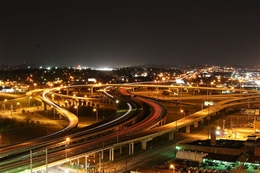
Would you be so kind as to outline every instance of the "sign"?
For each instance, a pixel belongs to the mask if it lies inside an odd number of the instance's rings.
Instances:
[[[88,82],[96,82],[96,79],[94,78],[88,78]]]
[[[209,106],[210,104],[210,106],[214,105],[214,102],[212,101],[204,101],[204,106]]]
[[[259,115],[259,109],[241,109],[241,114],[255,115]]]

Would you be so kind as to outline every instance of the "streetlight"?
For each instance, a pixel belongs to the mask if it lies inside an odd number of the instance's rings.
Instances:
[[[13,104],[11,104],[10,108],[11,112],[11,116],[12,116]]]
[[[175,173],[175,168],[174,164],[171,164],[170,167],[173,171],[173,173]]]
[[[21,102],[17,102],[17,106],[20,106],[20,110],[22,108],[22,104],[19,103]]]
[[[215,83],[213,82],[209,83],[211,84],[211,94],[210,92],[211,98],[211,102],[212,100],[212,94],[213,90],[212,89],[212,85]]]
[[[96,122],[98,122],[98,111],[95,107],[93,110],[93,112],[96,112]]]
[[[180,111],[182,114],[183,112],[184,118],[185,116],[185,112],[182,108]]]
[[[182,106],[181,104],[183,103],[181,103],[182,101],[182,84],[179,86],[181,86],[180,91],[180,111]]]
[[[37,83],[32,84],[34,85],[34,89],[36,89]]]
[[[68,108],[68,101],[67,100],[63,101],[65,102],[65,106],[67,110]]]
[[[116,100],[115,103],[116,103],[115,106],[116,108],[119,102],[119,100]]]
[[[78,116],[78,106],[74,106],[74,107],[77,111],[77,118]]]
[[[7,99],[5,99],[4,102],[4,108],[3,108],[5,112],[6,106]]]
[[[30,107],[30,101],[32,98],[30,95],[28,102],[29,100],[29,109]]]
[[[67,147],[69,144],[70,138],[68,136],[65,141],[65,157],[67,161],[67,150],[66,152]]]
[[[208,103],[208,115],[207,119],[208,123],[208,140],[210,137],[210,128],[209,125],[210,127],[209,123],[210,115],[209,116],[210,110],[209,112],[210,108],[210,105],[208,101],[207,105]]]

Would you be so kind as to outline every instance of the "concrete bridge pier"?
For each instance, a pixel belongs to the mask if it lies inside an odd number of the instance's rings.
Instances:
[[[147,142],[152,140],[154,138],[148,138],[141,141],[141,149],[143,150],[147,149]]]
[[[47,110],[47,105],[44,101],[43,104],[44,112],[48,111]]]
[[[80,161],[78,157],[77,161],[77,165],[80,165]]]
[[[194,89],[192,89],[192,95],[196,95],[196,90]]]
[[[122,145],[120,145],[119,148],[119,154],[122,154]]]
[[[186,133],[190,133],[190,125],[187,125],[186,128]]]
[[[101,153],[101,159],[104,159],[104,150],[102,150]]]
[[[90,91],[91,96],[93,96],[93,93],[94,87],[92,87],[91,86]]]
[[[109,151],[109,160],[112,161],[114,160],[114,148],[110,148]]]
[[[197,122],[194,122],[194,128],[198,128],[198,125],[199,121],[195,121]]]
[[[52,111],[53,119],[55,119],[55,108],[53,107],[51,107]]]
[[[134,142],[130,142],[132,143],[129,143],[129,149],[128,152],[129,150],[128,154],[130,155],[133,155],[134,153]]]
[[[87,173],[88,173],[88,155],[85,155],[85,168]]]
[[[170,132],[169,134],[169,138],[167,139],[172,140],[173,140],[174,136],[174,132]]]

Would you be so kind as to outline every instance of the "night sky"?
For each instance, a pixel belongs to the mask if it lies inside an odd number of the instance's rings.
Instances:
[[[243,65],[260,65],[260,1],[205,1],[136,1],[131,0],[113,1],[109,0],[103,1],[96,0],[90,1],[84,0],[58,1],[25,1],[1,0],[0,8],[1,12],[0,21],[1,26],[0,51],[0,65],[14,65],[25,64],[39,66],[56,66],[60,67],[67,66],[106,67],[114,67],[152,64],[161,65]]]

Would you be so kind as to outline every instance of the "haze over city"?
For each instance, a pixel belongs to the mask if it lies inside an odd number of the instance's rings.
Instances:
[[[1,11],[0,66],[8,65],[13,66],[24,64],[37,67],[42,66],[66,66],[109,67],[129,66],[150,64],[163,65],[248,65],[260,65],[260,33],[260,1],[254,1],[76,1],[13,1],[1,0]]]

